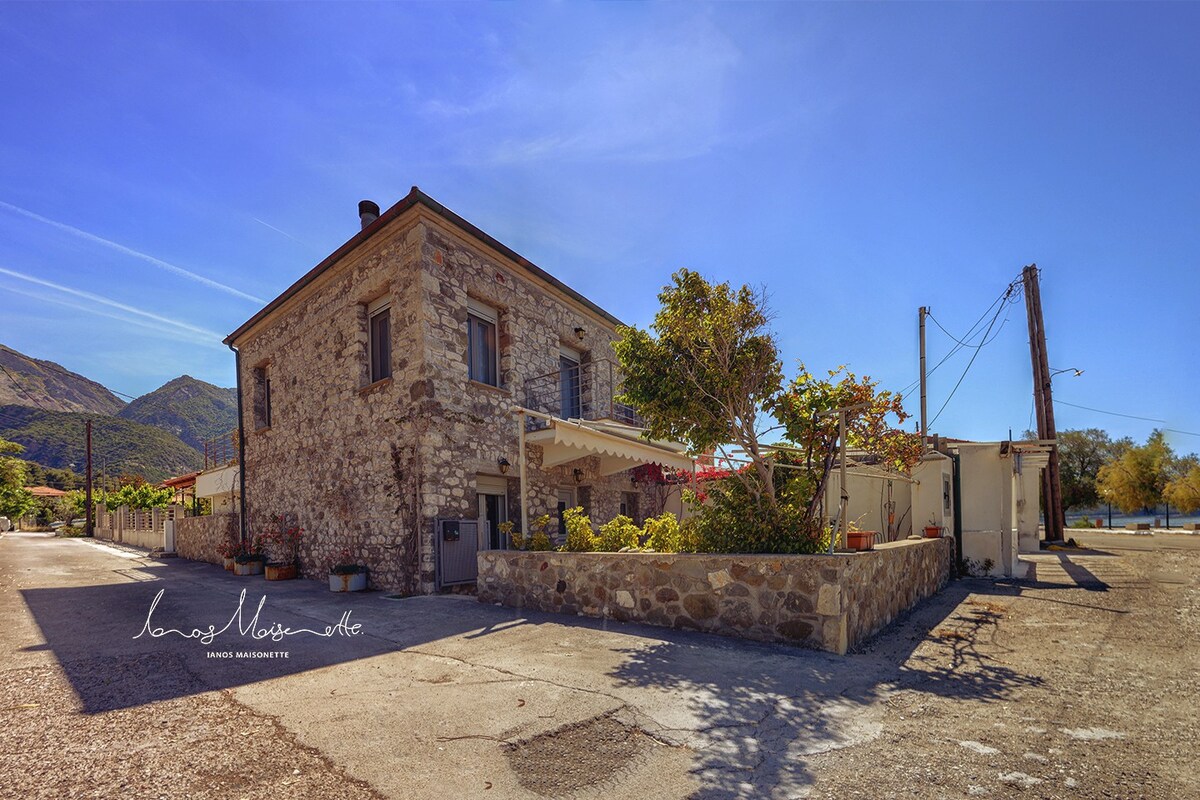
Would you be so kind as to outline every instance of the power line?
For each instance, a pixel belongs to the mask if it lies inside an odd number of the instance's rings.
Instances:
[[[931,419],[929,425],[933,424],[948,405],[962,383],[982,348],[988,341],[988,336],[1003,310],[1015,300],[1017,281],[1013,280],[1006,288],[1001,298],[1002,304],[996,311],[983,334],[980,344],[975,350],[955,385],[939,410]]]
[[[1104,410],[1059,400],[1055,400],[1056,404],[1066,405],[1072,407],[1112,416],[1161,423],[1165,423],[1166,420],[1122,413]],[[1200,437],[1200,433],[1178,429],[1162,428],[1163,431],[1184,435],[1195,436]]]

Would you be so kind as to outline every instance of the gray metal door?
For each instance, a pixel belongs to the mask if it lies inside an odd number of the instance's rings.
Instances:
[[[479,524],[474,520],[439,520],[436,539],[438,554],[438,587],[450,586],[475,582],[478,574],[477,555],[479,547]]]

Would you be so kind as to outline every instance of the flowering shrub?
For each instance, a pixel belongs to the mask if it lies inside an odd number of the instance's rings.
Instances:
[[[249,541],[238,543],[234,558],[239,563],[243,564],[252,562],[265,560],[263,553],[263,546],[264,544],[262,535],[255,535]]]
[[[274,564],[292,564],[298,559],[299,544],[303,534],[303,529],[296,525],[290,523],[284,516],[274,514],[271,518],[271,528],[260,537],[270,552],[270,561]]]

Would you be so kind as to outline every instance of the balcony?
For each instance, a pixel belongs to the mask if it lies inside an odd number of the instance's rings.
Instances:
[[[576,364],[564,358],[559,370],[529,379],[525,383],[524,407],[565,420],[575,419],[594,421],[605,420],[638,428],[644,427],[644,422],[630,406],[617,402],[616,398],[621,392],[619,367],[609,359]],[[531,416],[528,421],[530,431],[546,427],[548,422]]]

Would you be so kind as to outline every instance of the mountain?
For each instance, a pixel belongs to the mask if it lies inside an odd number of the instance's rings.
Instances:
[[[96,414],[113,415],[119,413],[126,404],[102,385],[64,368],[56,363],[27,356],[4,345],[0,345],[0,405],[19,405],[59,412],[88,412]]]
[[[124,473],[141,475],[149,481],[156,482],[171,476],[198,470],[204,465],[202,455],[165,430],[113,416],[99,416],[89,413],[44,411],[19,405],[0,406],[0,437],[23,445],[27,449],[19,457],[48,467],[72,469],[83,474],[86,455],[85,421],[93,419],[93,470],[112,476]]]
[[[119,411],[118,416],[124,419],[156,427],[173,434],[190,446],[202,452],[205,441],[225,435],[237,427],[237,389],[219,387],[184,375],[169,382],[160,388],[133,401]]]

